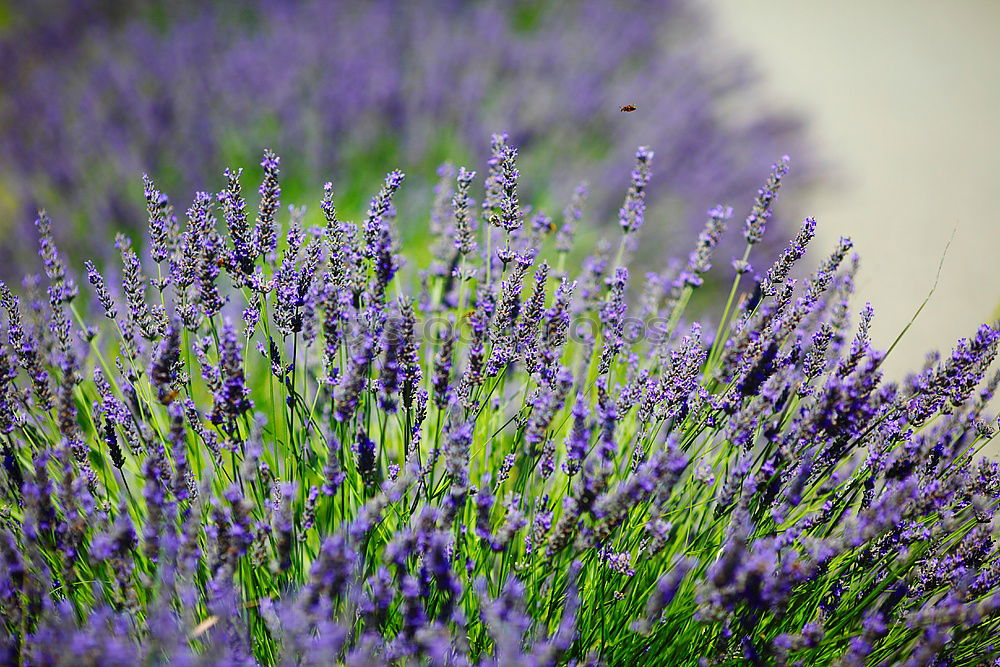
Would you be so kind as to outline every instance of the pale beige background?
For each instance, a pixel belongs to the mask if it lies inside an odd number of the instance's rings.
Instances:
[[[782,0],[705,0],[725,41],[754,60],[763,79],[760,105],[798,109],[808,122],[816,152],[835,167],[833,186],[807,197],[805,210],[819,220],[818,248],[830,247],[840,234],[852,236],[863,259],[858,295],[872,302],[876,313],[875,342],[886,348],[930,290],[943,248],[956,225],[957,231],[934,296],[886,364],[890,374],[897,377],[922,362],[926,349],[948,349],[956,338],[972,334],[979,323],[993,318],[1000,303],[1000,32],[1000,0],[885,0],[833,2]]]

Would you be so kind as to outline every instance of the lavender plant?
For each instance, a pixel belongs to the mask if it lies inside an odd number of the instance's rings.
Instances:
[[[710,62],[703,46],[710,32],[702,13],[685,1],[552,3],[257,0],[248,3],[124,2],[50,0],[14,10],[6,33],[0,25],[0,59],[6,64],[0,106],[0,215],[29,223],[6,231],[16,242],[0,246],[0,278],[16,281],[33,260],[30,221],[41,204],[64,223],[55,232],[65,254],[105,265],[105,236],[126,228],[135,237],[145,202],[129,184],[137,173],[157,174],[161,191],[184,195],[215,183],[217,164],[246,164],[267,145],[295,159],[284,165],[286,190],[300,199],[321,185],[317,173],[339,177],[338,200],[344,210],[363,211],[369,182],[395,167],[413,168],[417,194],[431,191],[420,182],[429,167],[448,159],[482,162],[483,137],[497,127],[510,128],[524,173],[552,175],[531,180],[536,203],[555,203],[582,179],[596,184],[589,210],[605,215],[620,203],[609,194],[625,187],[627,174],[619,168],[630,147],[645,142],[658,146],[662,216],[664,241],[679,242],[700,226],[703,201],[738,195],[757,185],[758,173],[780,149],[799,145],[796,121],[772,112],[738,122],[720,110],[748,95],[753,81],[744,63],[713,50]],[[640,105],[630,116],[617,109],[628,101]]]
[[[3,663],[12,664],[699,664],[980,665],[998,659],[1000,575],[995,512],[1000,496],[1000,465],[977,454],[996,434],[996,420],[985,412],[1000,374],[987,375],[1000,341],[998,325],[986,325],[900,384],[884,381],[868,332],[874,309],[866,305],[852,330],[850,299],[859,262],[844,238],[804,281],[792,277],[814,233],[811,218],[768,269],[758,249],[788,159],[777,162],[741,226],[746,250],[734,263],[731,296],[710,321],[693,322],[687,314],[733,214],[726,206],[713,207],[683,271],[648,274],[640,301],[628,301],[630,249],[643,230],[654,154],[640,147],[615,242],[579,266],[568,266],[580,202],[573,200],[561,225],[531,214],[522,200],[514,146],[499,134],[485,172],[449,171],[455,194],[439,199],[429,222],[399,214],[392,203],[405,175],[391,172],[358,223],[341,219],[331,183],[318,203],[325,224],[306,228],[301,208],[282,213],[280,160],[268,151],[256,214],[244,197],[240,170],[226,170],[219,195],[197,194],[182,223],[153,182],[145,182],[150,238],[142,255],[122,236],[120,286],[88,264],[89,309],[41,213],[37,225],[46,280],[29,281],[19,293],[1,285],[0,414],[4,462],[0,573]],[[397,251],[397,227],[424,224],[436,235],[430,268],[407,267]]]

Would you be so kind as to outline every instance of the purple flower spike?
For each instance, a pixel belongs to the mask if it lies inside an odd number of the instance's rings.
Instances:
[[[763,236],[767,222],[771,216],[773,203],[777,196],[783,177],[788,173],[790,158],[786,155],[778,162],[774,164],[766,184],[758,191],[758,195],[752,208],[745,221],[744,234],[749,244],[755,244],[760,242]]]
[[[646,189],[650,176],[650,166],[654,153],[647,146],[640,146],[635,155],[636,163],[631,175],[631,185],[619,213],[619,223],[624,233],[628,234],[636,232],[641,228],[644,222],[646,203]]]

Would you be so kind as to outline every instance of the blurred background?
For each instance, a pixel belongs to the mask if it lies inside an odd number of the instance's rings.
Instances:
[[[729,112],[747,102],[754,82],[746,61],[705,45],[713,36],[703,7],[683,0],[547,1],[253,0],[246,1],[0,0],[5,3],[0,51],[6,78],[0,106],[0,172],[9,206],[3,216],[10,238],[31,240],[33,211],[43,205],[56,221],[57,239],[67,251],[101,257],[118,229],[134,233],[146,224],[140,174],[147,171],[183,212],[195,190],[219,191],[224,166],[247,166],[244,188],[251,193],[261,152],[268,146],[282,156],[284,203],[314,203],[323,181],[334,180],[338,205],[345,216],[360,215],[388,169],[401,168],[408,176],[398,208],[405,212],[427,210],[438,165],[447,158],[483,171],[492,132],[507,131],[520,151],[521,199],[557,217],[580,180],[592,185],[584,228],[613,230],[638,144],[648,144],[656,150],[653,220],[644,259],[651,268],[691,248],[708,209],[721,200],[748,207],[770,164],[783,153],[802,154],[796,176],[804,186],[811,173],[795,115],[766,107],[748,115]],[[403,239],[418,262],[427,223],[407,215],[398,222]],[[30,243],[6,245],[0,269],[34,263]],[[773,249],[781,246],[784,233],[768,235]],[[639,106],[633,115],[618,111],[625,103]],[[728,254],[735,253],[740,240],[734,234]]]
[[[262,149],[270,146],[282,156],[283,204],[308,204],[315,215],[322,182],[333,180],[341,215],[357,219],[388,169],[407,171],[398,222],[407,254],[419,265],[427,258],[426,223],[438,167],[446,159],[483,171],[491,131],[507,130],[521,150],[522,199],[557,218],[578,182],[588,181],[592,195],[583,218],[584,242],[612,237],[636,146],[647,143],[656,151],[650,209],[638,266],[660,270],[669,257],[686,257],[711,205],[730,202],[741,219],[775,159],[789,152],[793,164],[757,268],[792,235],[806,213],[820,220],[814,256],[824,254],[841,234],[853,236],[863,261],[857,291],[876,306],[875,342],[889,346],[931,288],[945,244],[956,229],[935,296],[887,363],[894,377],[919,364],[928,348],[945,348],[993,315],[1000,298],[996,252],[1000,238],[994,204],[1000,193],[1000,132],[994,119],[1000,96],[1000,64],[994,31],[1000,24],[1000,4],[989,0],[851,2],[624,0],[618,2],[257,0],[241,3],[183,0],[0,0],[0,278],[11,281],[36,270],[33,212],[42,205],[54,216],[59,243],[77,268],[85,258],[109,259],[118,230],[141,241],[146,222],[141,176],[145,171],[170,195],[181,218],[195,190],[219,191],[225,166],[245,166],[244,191],[254,195]],[[715,265],[723,274],[743,241],[735,229]],[[617,109],[626,103],[639,107],[629,115]]]
[[[885,364],[895,377],[918,364],[928,349],[947,350],[957,338],[973,334],[979,323],[1000,316],[1000,90],[1000,4],[994,0],[900,0],[823,2],[711,0],[708,5],[721,41],[753,61],[762,79],[752,92],[755,102],[747,114],[763,108],[795,109],[807,119],[810,139],[827,167],[822,186],[804,195],[803,207],[818,219],[817,241],[828,246],[840,235],[851,235],[863,260],[857,291],[877,309],[872,337],[883,348],[889,346],[931,289],[943,251],[954,229],[955,237],[945,259],[938,287],[925,309]]]

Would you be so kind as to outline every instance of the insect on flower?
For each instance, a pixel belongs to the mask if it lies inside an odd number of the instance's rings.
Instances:
[[[626,104],[628,105],[621,106],[620,109],[621,112],[626,112],[628,113],[636,111],[637,107],[636,106],[631,104]]]

